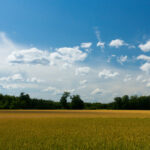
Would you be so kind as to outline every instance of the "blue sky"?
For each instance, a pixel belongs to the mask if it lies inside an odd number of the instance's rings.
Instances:
[[[86,0],[69,1],[63,0],[47,0],[43,1],[39,0],[6,0],[0,2],[0,52],[0,57],[1,61],[0,68],[0,87],[1,93],[17,95],[22,91],[29,93],[33,97],[58,100],[65,89],[73,94],[80,94],[84,101],[94,101],[107,102],[112,101],[114,96],[121,96],[125,94],[134,95],[149,95],[150,81],[149,75],[150,67],[150,28],[149,24],[150,12],[150,1],[144,0],[128,0],[124,1],[116,0]]]

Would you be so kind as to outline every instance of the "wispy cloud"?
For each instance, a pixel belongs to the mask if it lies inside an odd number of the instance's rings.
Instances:
[[[101,41],[100,32],[97,27],[96,29],[95,27],[95,32],[98,42],[97,43],[97,47],[99,47],[104,48],[105,46],[105,42],[103,42]]]
[[[104,91],[98,88],[97,88],[95,89],[91,92],[91,96],[92,95],[100,94],[100,96],[103,92]]]

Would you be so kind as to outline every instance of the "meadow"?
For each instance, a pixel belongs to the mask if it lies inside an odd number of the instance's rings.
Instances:
[[[126,110],[0,110],[0,150],[150,150],[150,111]]]

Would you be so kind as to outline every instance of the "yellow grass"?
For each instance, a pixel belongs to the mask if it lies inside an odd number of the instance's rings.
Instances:
[[[72,110],[12,110],[0,110],[0,150],[150,150],[150,111],[131,111],[109,110],[82,110],[78,111]]]

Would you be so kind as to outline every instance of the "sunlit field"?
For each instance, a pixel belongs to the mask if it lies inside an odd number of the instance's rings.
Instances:
[[[0,150],[150,150],[150,111],[131,111],[109,110],[70,110],[0,110]]]

